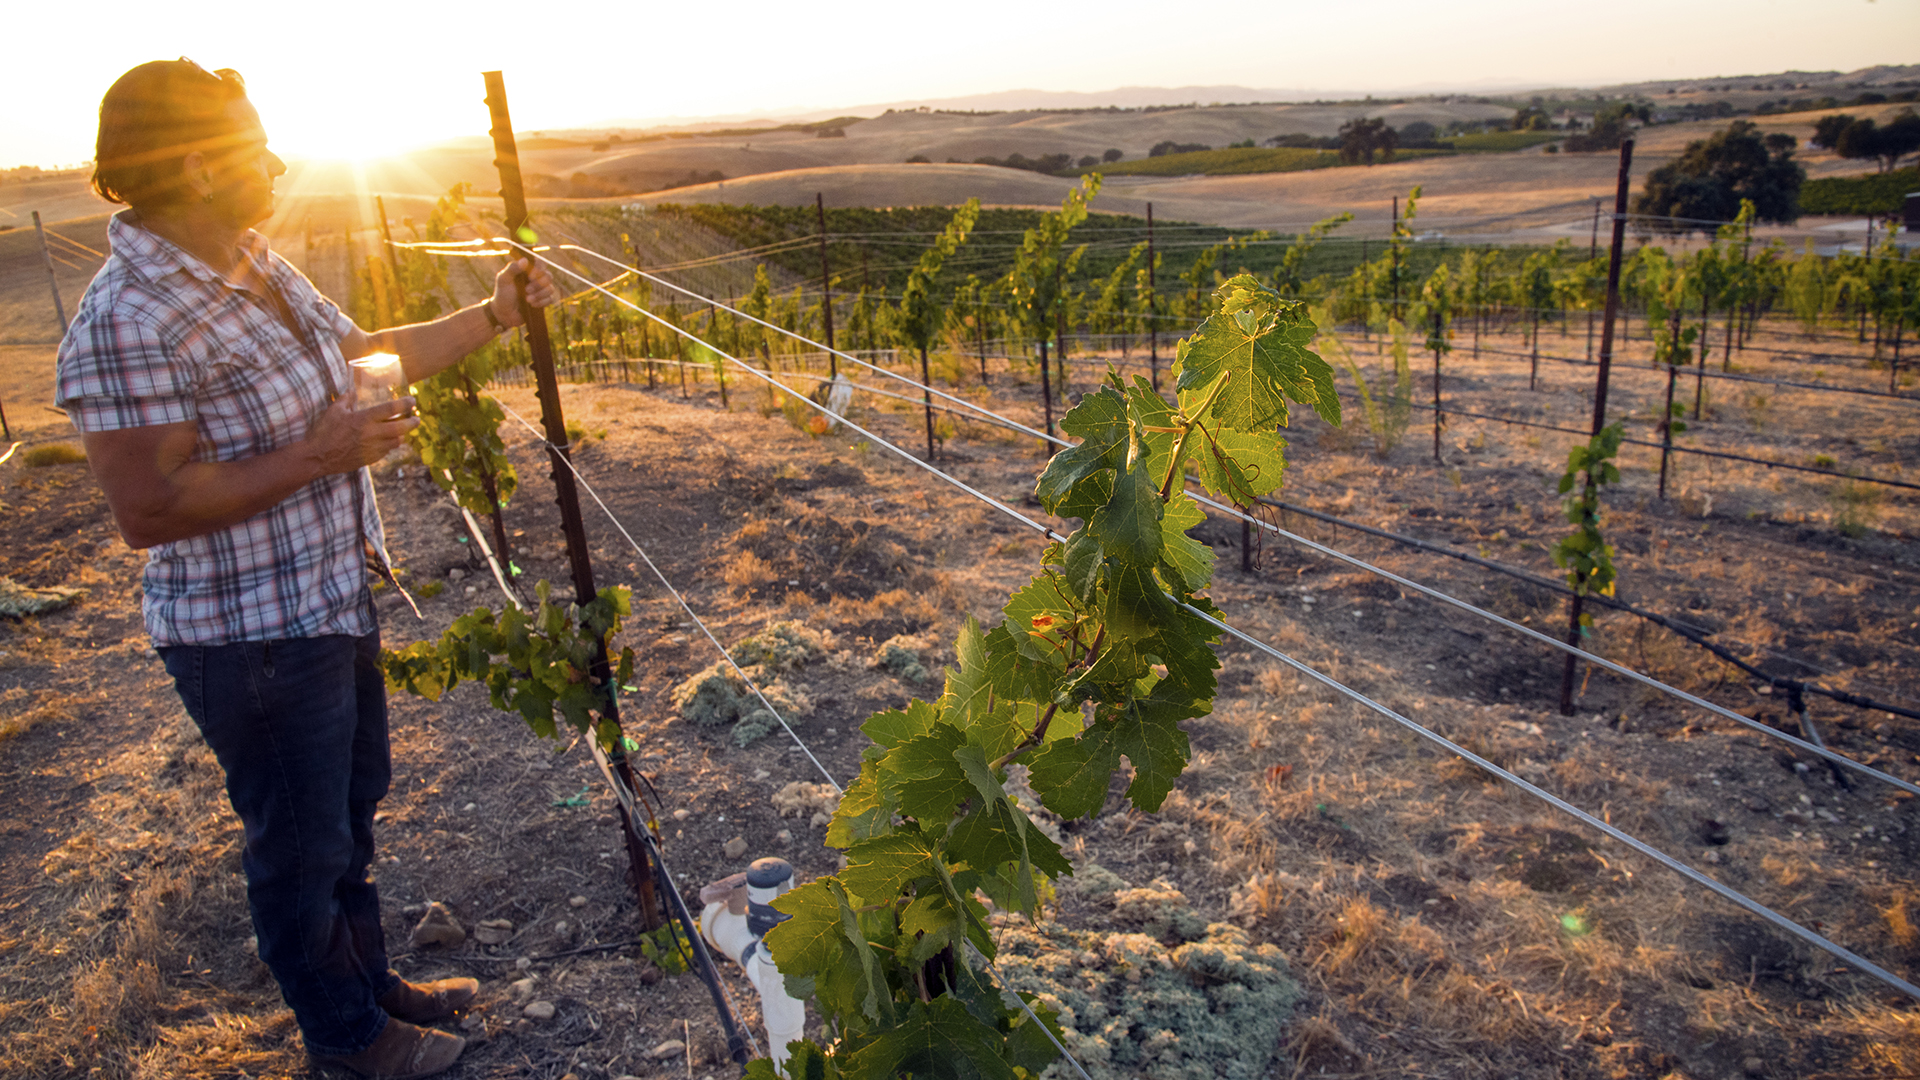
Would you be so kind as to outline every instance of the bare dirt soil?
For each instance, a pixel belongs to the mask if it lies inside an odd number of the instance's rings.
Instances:
[[[1908,1001],[1229,640],[1215,713],[1190,725],[1196,758],[1160,814],[1140,815],[1115,797],[1095,819],[1061,827],[1070,857],[1138,884],[1167,879],[1209,920],[1235,922],[1282,949],[1308,997],[1274,1054],[1275,1075],[1389,1077],[1899,1077],[1920,1070],[1920,1012]],[[0,465],[0,575],[88,590],[72,609],[0,626],[0,834],[0,1073],[26,1077],[312,1076],[287,1013],[249,946],[237,841],[216,766],[190,726],[138,623],[138,556],[119,543],[83,465],[26,468]],[[1199,527],[1221,556],[1214,597],[1248,631],[1910,979],[1920,967],[1915,800],[1863,778],[1844,788],[1780,744],[1600,672],[1583,678],[1575,716],[1556,712],[1561,657],[1360,572],[1275,541],[1243,572],[1237,522]],[[713,385],[567,385],[566,412],[588,432],[578,466],[723,643],[791,619],[829,636],[826,655],[792,675],[798,732],[837,779],[856,772],[865,715],[939,689],[872,665],[883,644],[905,645],[936,674],[965,615],[987,619],[1035,567],[1039,537],[855,436],[810,437],[738,382],[724,411]],[[713,1011],[692,977],[660,978],[633,945],[638,927],[612,804],[580,746],[540,742],[466,685],[439,702],[392,700],[396,785],[383,810],[378,871],[397,968],[411,978],[470,973],[484,985],[457,1077],[725,1076]],[[1632,449],[1608,513],[1627,599],[1699,622],[1770,667],[1909,706],[1920,694],[1915,502],[1908,493],[1838,497],[1834,479],[1688,461],[1666,502],[1653,497],[1652,456]],[[601,579],[635,588],[626,633],[642,662],[623,714],[660,801],[668,864],[689,892],[764,853],[790,858],[805,879],[836,866],[809,809],[782,817],[772,796],[819,773],[778,733],[743,748],[674,714],[670,693],[717,655],[590,502],[589,533]],[[1566,527],[1551,492],[1570,437],[1454,418],[1435,465],[1423,416],[1383,458],[1354,409],[1346,431],[1296,424],[1289,499],[1552,574],[1546,551]],[[1917,458],[1911,405],[1782,392],[1743,397],[1717,389],[1692,439],[1797,461],[1822,447],[1867,472],[1903,476]],[[417,623],[391,592],[380,599],[390,644],[436,635],[454,615],[498,598],[448,502],[403,461],[378,479],[395,549],[427,615]],[[1446,373],[1453,407],[1581,425],[1590,371],[1551,364],[1530,393],[1522,360],[1469,356],[1464,338]],[[1623,616],[1601,615],[1595,640],[1606,654],[1780,727],[1783,706],[1695,648]],[[1543,629],[1564,624],[1560,602],[1509,579],[1284,516],[1281,522]],[[941,452],[944,469],[1031,515],[1036,442],[983,424],[961,423]],[[525,487],[507,513],[518,563],[536,578],[566,578],[539,445],[517,427],[509,436]],[[1920,778],[1920,724],[1819,702],[1814,714],[1834,747],[1906,778]],[[507,943],[414,950],[406,942],[425,902],[442,901],[463,922],[510,920]],[[877,399],[859,417],[910,448],[922,438],[918,409]],[[1036,387],[1001,368],[992,394],[1012,414],[1037,421]],[[1622,370],[1615,413],[1646,416],[1654,379]],[[1821,341],[1831,379],[1872,382],[1853,348]],[[1098,928],[1111,912],[1066,888],[1056,918]],[[510,984],[528,976],[554,1019],[527,1020]],[[757,1028],[751,989],[730,969],[731,996]],[[502,399],[531,417],[531,392],[504,389]],[[1791,361],[1736,353],[1750,372]],[[1088,389],[1095,364],[1078,360],[1074,388]]]

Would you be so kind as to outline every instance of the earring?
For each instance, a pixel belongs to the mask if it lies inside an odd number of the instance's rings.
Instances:
[[[202,202],[209,205],[215,201],[215,195],[211,191],[202,196]]]
[[[202,198],[203,203],[208,204],[214,203],[215,198],[215,193],[210,189]],[[211,189],[212,183],[210,172],[203,172],[203,178]]]

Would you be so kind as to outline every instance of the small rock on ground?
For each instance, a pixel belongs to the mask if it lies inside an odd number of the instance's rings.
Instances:
[[[498,945],[507,942],[512,936],[515,927],[511,921],[503,919],[483,920],[476,925],[472,935],[477,942],[484,945]]]
[[[411,940],[415,948],[438,946],[453,948],[463,943],[467,936],[465,930],[444,905],[438,902],[427,904],[426,911],[412,933]]]

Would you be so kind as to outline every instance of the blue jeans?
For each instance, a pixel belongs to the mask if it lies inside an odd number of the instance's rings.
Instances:
[[[273,973],[312,1053],[334,1057],[355,1054],[372,1045],[388,1019],[375,1002],[399,981],[388,967],[376,888],[367,875],[374,851],[372,828],[376,804],[388,792],[391,774],[385,697],[377,632],[364,637],[334,636],[208,646],[171,646],[158,649],[185,705],[225,771],[230,802],[245,827],[243,866],[260,957]]]

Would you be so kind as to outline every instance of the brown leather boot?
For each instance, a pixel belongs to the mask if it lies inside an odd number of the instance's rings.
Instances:
[[[449,1018],[470,1006],[477,996],[479,985],[474,978],[449,978],[416,985],[403,980],[377,1001],[378,1006],[391,1017],[414,1025],[423,1025]]]
[[[360,1053],[343,1057],[315,1056],[322,1062],[343,1067],[371,1080],[413,1080],[438,1074],[453,1065],[466,1046],[466,1039],[433,1029],[419,1027],[398,1019],[390,1019],[372,1045]]]

